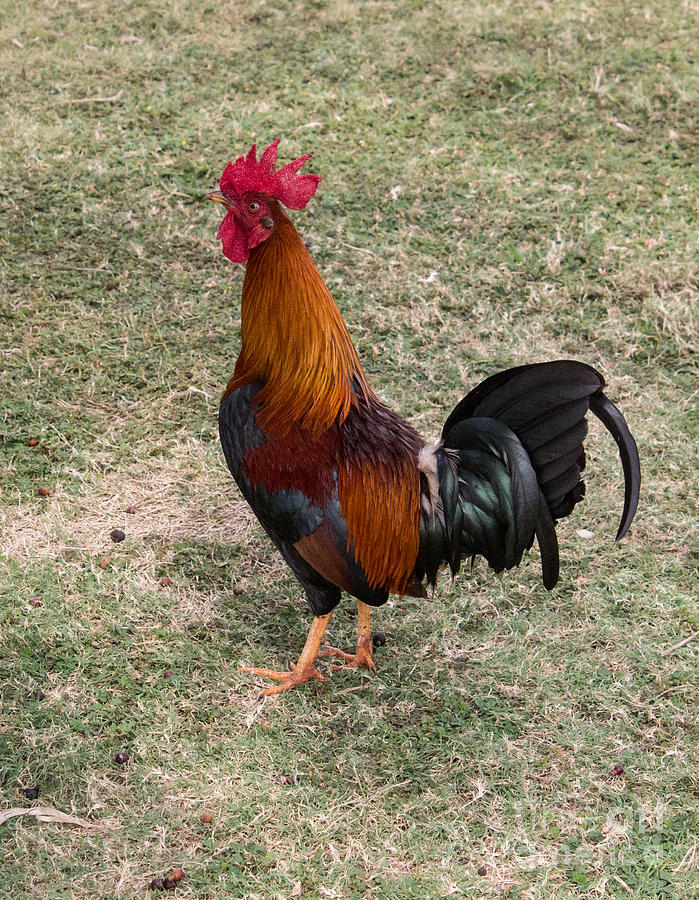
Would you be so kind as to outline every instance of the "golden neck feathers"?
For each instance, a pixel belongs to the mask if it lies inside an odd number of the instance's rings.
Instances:
[[[260,381],[264,386],[255,399],[260,406],[258,420],[268,430],[284,432],[296,425],[316,434],[344,421],[359,398],[370,403],[374,396],[366,381],[360,361],[340,312],[298,233],[281,206],[274,203],[274,233],[250,253],[242,293],[241,322],[242,347],[227,394],[246,383]]]

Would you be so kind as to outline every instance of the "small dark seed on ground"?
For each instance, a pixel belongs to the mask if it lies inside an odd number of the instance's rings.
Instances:
[[[119,285],[115,282],[107,282],[104,288],[108,291],[112,291],[117,289]]]
[[[164,885],[163,884],[163,879],[160,877],[156,877],[151,880],[150,885],[150,889],[155,890],[163,890]]]
[[[624,773],[624,769],[623,765],[619,764],[615,764],[611,770],[611,774],[615,776],[619,776]]]
[[[166,679],[167,679],[171,678],[174,674],[173,670],[168,670],[164,672],[162,677]]]
[[[165,587],[170,586],[174,583],[170,577],[164,576],[166,577],[162,577],[159,581],[159,585]]]
[[[46,497],[50,496],[52,492],[50,488],[45,486],[40,486],[37,491],[38,495],[41,497]]]
[[[199,817],[199,821],[200,821],[202,825],[210,825],[214,820],[214,816],[210,809],[204,809]]]
[[[99,563],[99,567],[104,570],[106,570],[112,561],[110,556],[105,556],[100,559]]]
[[[36,800],[39,795],[39,788],[35,786],[36,787],[27,788],[23,790],[25,797],[29,800]]]
[[[114,758],[114,761],[119,764],[124,764],[128,762],[130,758],[129,754],[125,751],[121,751],[116,754]]]
[[[127,507],[125,511],[128,514],[132,514],[136,513],[137,509],[136,506],[131,506]]]
[[[239,596],[243,594],[245,589],[241,586],[236,586],[233,590],[234,595]]]
[[[194,377],[194,373],[190,371],[186,371],[185,373],[185,377],[188,379],[192,379]]]
[[[125,532],[119,529],[113,529],[110,533],[111,540],[116,543],[116,542],[120,542],[124,541],[126,537]]]
[[[184,871],[180,868],[174,868],[170,876],[177,882],[181,881],[184,876]]]
[[[27,443],[28,443],[28,446],[33,447],[37,446],[38,442],[36,438],[30,438]]]
[[[44,604],[42,598],[37,596],[30,599],[30,602],[31,606],[36,607],[40,607]]]
[[[372,642],[375,647],[384,646],[386,643],[386,637],[384,633],[379,631],[374,634],[372,638]]]
[[[166,890],[174,890],[177,883],[175,879],[171,876],[166,876],[163,880],[163,888]]]
[[[483,876],[487,874],[487,869],[486,865],[483,865],[478,868],[477,873],[479,876]]]
[[[41,689],[34,691],[34,696],[37,700],[41,701],[45,699],[45,694]]]

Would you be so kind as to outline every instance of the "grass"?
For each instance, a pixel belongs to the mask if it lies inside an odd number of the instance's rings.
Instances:
[[[94,830],[15,818],[0,827],[0,898],[148,898],[150,878],[182,864],[179,897],[254,898],[689,898],[697,896],[697,611],[691,539],[696,519],[696,385],[697,227],[695,12],[689,2],[431,3],[281,2],[18,3],[7,2],[0,30],[4,94],[0,434],[0,807],[30,806],[21,790],[38,784],[40,803],[95,822]],[[378,674],[337,673],[319,695],[308,686],[271,703],[258,701],[259,681],[237,670],[241,663],[285,665],[300,650],[308,623],[300,590],[232,485],[215,436],[217,399],[237,356],[241,271],[226,262],[215,239],[219,212],[201,202],[229,158],[280,135],[282,160],[310,151],[323,182],[309,209],[293,216],[340,305],[377,391],[430,438],[467,387],[504,366],[571,356],[598,366],[638,439],[645,474],[640,510],[629,537],[612,543],[621,504],[621,473],[612,442],[592,427],[585,507],[561,525],[562,580],[552,594],[540,587],[535,554],[518,570],[497,579],[480,566],[451,586],[445,580],[433,601],[393,600],[374,617],[389,641],[377,654]],[[351,645],[355,611],[345,601],[331,627],[334,642]],[[127,532],[123,544],[109,540],[115,526]]]

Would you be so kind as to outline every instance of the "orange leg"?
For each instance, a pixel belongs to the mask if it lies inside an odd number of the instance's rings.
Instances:
[[[351,654],[325,644],[323,651],[318,656],[322,658],[332,656],[338,657],[344,661],[344,666],[334,666],[333,671],[346,667],[365,668],[375,672],[375,667],[372,656],[372,648],[370,624],[371,607],[358,599],[358,620],[357,625],[358,629],[357,648],[355,654]]]
[[[250,672],[259,675],[281,682],[279,685],[262,691],[262,696],[269,696],[281,693],[307,681],[313,680],[324,681],[323,677],[316,667],[315,663],[320,645],[333,612],[323,616],[315,617],[297,664],[291,664],[289,672],[280,672],[266,668],[248,667],[241,668],[240,671]]]

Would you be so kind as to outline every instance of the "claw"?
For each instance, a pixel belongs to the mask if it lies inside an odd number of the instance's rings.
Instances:
[[[300,671],[297,665],[291,664],[290,671],[282,672],[262,667],[241,667],[239,671],[246,672],[279,681],[279,685],[262,691],[260,696],[270,696],[278,694],[311,680],[324,681],[324,676],[312,665]]]

